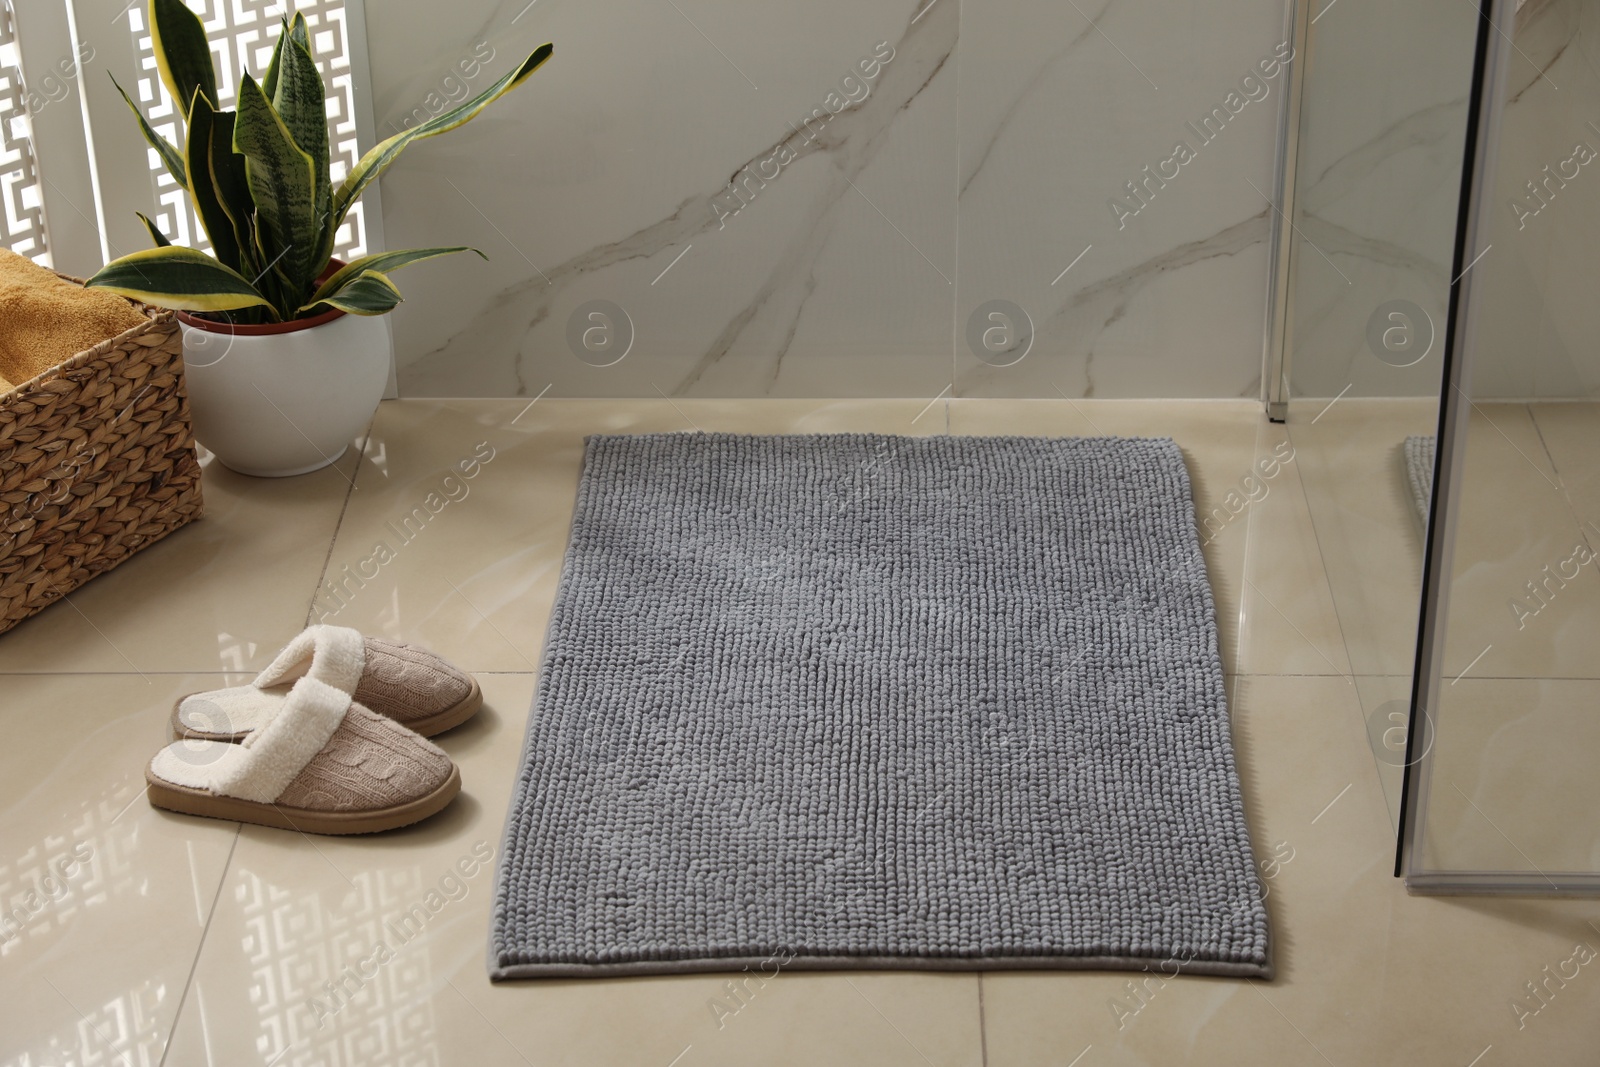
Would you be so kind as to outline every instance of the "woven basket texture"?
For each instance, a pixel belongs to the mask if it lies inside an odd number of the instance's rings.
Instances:
[[[0,634],[202,514],[201,482],[183,376],[181,329],[173,312],[134,303],[148,318],[143,324],[94,346],[0,397]]]

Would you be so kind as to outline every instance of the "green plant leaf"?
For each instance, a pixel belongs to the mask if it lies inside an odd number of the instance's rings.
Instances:
[[[143,134],[150,145],[155,148],[167,171],[180,186],[188,188],[186,172],[183,156],[178,149],[153,129],[133,101],[112,75],[113,84],[135,116]]]
[[[161,78],[176,105],[183,110],[198,90],[203,93],[214,110],[218,105],[218,94],[211,52],[202,21],[182,0],[150,0],[148,8],[152,47]]]
[[[278,76],[269,99],[298,145],[315,159],[328,157],[327,116],[323,81],[308,47],[292,34],[282,49]]]
[[[236,271],[242,269],[241,251],[233,220],[223,207],[214,183],[211,167],[211,148],[217,132],[217,114],[203,94],[197,89],[188,114],[188,133],[186,145],[186,164],[190,194],[216,256],[221,263]],[[225,131],[231,134],[231,123]]]
[[[249,281],[204,253],[185,247],[172,246],[152,248],[124,256],[109,263],[85,283],[154,305],[193,311],[220,311],[264,305],[269,302]]]
[[[287,19],[281,19],[282,30],[275,44],[272,55],[261,82],[264,94],[271,100],[275,97],[284,44],[289,35]]]
[[[325,254],[331,254],[335,235],[350,208],[369,184],[377,178],[412,141],[446,132],[468,122],[496,99],[518,86],[553,54],[553,44],[547,43],[538,48],[518,67],[489,86],[481,93],[448,111],[384,140],[364,155],[333,195],[331,215],[324,228],[323,247]]]
[[[262,82],[263,90],[268,99],[275,99],[283,49],[287,40],[297,40],[310,54],[311,48],[308,23],[302,14],[296,11],[292,20],[286,17],[280,20],[282,29],[274,49],[273,55]]]
[[[320,226],[315,210],[316,178],[313,158],[299,147],[252,77],[246,72],[239,83],[239,105],[234,124],[234,150],[245,155],[245,171],[256,214],[259,247],[265,266],[277,271],[289,286],[279,311],[298,305],[312,289],[318,261]]]
[[[272,105],[297,146],[311,158],[315,183],[314,208],[320,238],[320,228],[329,211],[330,195],[328,126],[323,81],[313,58],[301,38],[305,35],[304,18],[297,14],[295,24],[298,32],[292,32],[283,48],[280,72]],[[319,272],[323,264],[318,262],[312,276]]]
[[[310,54],[311,46],[308,23],[303,14],[297,11],[289,22],[288,27],[291,38],[299,43]]]
[[[337,290],[312,300],[298,309],[297,315],[316,314],[326,307],[333,307],[353,314],[369,316],[385,314],[394,308],[402,299],[398,290],[385,274],[374,270],[365,270],[344,280]]]
[[[239,254],[239,264],[235,267],[249,278],[259,274],[264,262],[257,259],[255,251],[255,207],[248,182],[245,157],[233,150],[236,112],[224,110],[212,112],[209,144],[205,154],[207,171],[211,188],[219,206],[230,222]]]
[[[280,318],[287,319],[293,317],[294,309],[303,297],[296,293],[292,299],[286,292],[287,283],[263,248],[264,235],[261,228],[257,226],[252,229],[255,259],[258,266],[257,273],[251,277],[251,283],[268,298],[269,302]]]
[[[145,226],[156,247],[170,247],[172,243],[153,221],[141,212],[136,212],[137,216]]]
[[[409,264],[435,257],[467,251],[473,252],[482,258],[487,259],[481,251],[464,246],[452,246],[403,250],[375,253],[354,260],[329,277],[319,288],[312,301],[322,300],[337,292],[349,281],[367,271],[373,271],[386,274]]]

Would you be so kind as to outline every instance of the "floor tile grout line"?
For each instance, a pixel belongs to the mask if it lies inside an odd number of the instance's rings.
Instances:
[[[985,972],[979,971],[977,976],[978,980],[978,1009],[980,1029],[980,1067],[988,1067],[984,988]]]
[[[1340,676],[1355,690],[1355,707],[1357,715],[1361,717],[1361,728],[1366,729],[1365,717],[1366,712],[1357,678],[1405,678],[1407,675],[1365,675],[1356,671],[1356,657],[1352,655],[1350,643],[1339,607],[1339,598],[1328,570],[1328,557],[1322,546],[1320,531],[1310,502],[1311,496],[1304,482],[1290,424],[1286,420],[1284,424],[1285,436],[1291,447],[1291,454],[1296,457],[1294,477],[1299,487],[1307,521],[1316,550],[1323,582],[1334,617],[1348,673]],[[1374,752],[1373,764],[1375,769],[1379,761]]]
[[[1252,537],[1257,520],[1256,509],[1252,507],[1246,517],[1241,559],[1239,600],[1232,624],[1234,639],[1233,655],[1236,669],[1245,661],[1245,650],[1247,602],[1250,585]],[[1249,466],[1254,472],[1254,465],[1260,453],[1264,431],[1262,421],[1258,416],[1254,431]],[[1204,544],[1201,548],[1203,557]]]
[[[855,983],[848,973],[845,977],[846,982],[874,1011],[883,1020],[902,1037],[922,1059],[933,1067],[932,1062],[916,1043],[865,994]]]
[[[1371,680],[1410,681],[1412,674],[1379,674],[1369,673],[1357,674],[1335,673],[1281,673],[1253,672],[1224,672],[1229,677],[1239,677],[1255,679],[1288,679],[1293,678],[1314,679]],[[1535,682],[1563,682],[1600,683],[1600,676],[1501,675],[1480,675],[1464,680],[1471,681]]]
[[[213,921],[238,843],[242,835],[242,824],[236,824],[233,840],[219,876],[211,907],[207,915],[196,950],[174,1013],[173,1019],[157,1067],[165,1067],[187,999]]]
[[[1558,465],[1540,426],[1534,402],[1531,401],[1523,405],[1529,418],[1530,424],[1534,431],[1553,474],[1561,482],[1560,470]]]
[[[1323,584],[1339,635],[1340,643],[1345,655],[1346,677],[1353,679],[1358,676],[1355,671],[1355,658],[1351,655],[1350,643],[1345,631],[1327,564],[1327,557],[1322,548],[1320,536],[1301,472],[1302,468],[1296,462],[1293,475],[1300,492],[1300,498],[1316,552]],[[1291,447],[1291,455],[1294,455],[1292,434],[1288,425],[1284,423],[1285,437]]]
[[[1255,981],[1245,978],[1245,983],[1257,993],[1279,1016],[1286,1023],[1326,1062],[1332,1067],[1332,1062],[1322,1051],[1287,1015],[1262,993]]]
[[[1554,455],[1540,425],[1534,401],[1525,405],[1530,422],[1552,471],[1561,487],[1562,496],[1568,514],[1577,527],[1580,539],[1584,545],[1594,552],[1596,546],[1586,531],[1583,520],[1579,514],[1572,490],[1566,485]]]
[[[308,627],[312,625],[318,594],[327,578],[335,546],[361,473],[361,464],[372,441],[372,430],[376,423],[378,413],[376,410],[366,427],[360,449],[357,454],[355,467],[339,511],[328,545],[326,554],[309,600],[304,625]]]
[[[1334,675],[1297,673],[1289,674],[1263,674],[1262,677],[1312,676],[1317,677],[1337,676],[1352,683],[1356,676],[1350,651],[1327,570],[1327,561],[1322,549],[1299,467],[1297,464],[1292,472],[1295,483],[1300,489],[1301,501],[1305,506],[1306,519],[1316,548],[1318,567],[1339,634],[1339,643],[1345,654],[1346,669],[1342,671],[1302,632],[1301,637],[1334,669]],[[1246,518],[1245,557],[1242,574],[1249,574],[1251,559],[1249,552],[1254,527],[1258,519],[1259,508],[1252,508]],[[1243,660],[1245,601],[1246,590],[1242,590],[1235,651],[1236,659]],[[1258,423],[1256,448],[1252,458],[1252,469],[1260,457],[1262,435],[1270,432],[1271,421]],[[1265,600],[1265,594],[1246,577],[1241,579],[1247,587],[1253,587]],[[1285,613],[1269,600],[1269,606],[1293,626]],[[1285,422],[1285,437],[1293,449],[1293,439]]]
[[[1472,409],[1515,451],[1519,454],[1528,465],[1559,493],[1565,496],[1565,489],[1542,470],[1528,455],[1521,450],[1511,438],[1485,410],[1481,404],[1463,395]],[[1527,404],[1517,405],[1526,408]]]

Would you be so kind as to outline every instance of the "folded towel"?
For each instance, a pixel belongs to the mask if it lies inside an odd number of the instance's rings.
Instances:
[[[141,324],[146,318],[125,299],[103,290],[89,289],[63,279],[26,258],[0,248],[0,393],[5,393],[84,350]]]

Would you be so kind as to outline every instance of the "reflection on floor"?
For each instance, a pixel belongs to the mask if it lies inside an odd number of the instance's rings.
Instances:
[[[1407,627],[1384,614],[1413,612],[1417,538],[1395,452],[1404,435],[1363,439],[1361,402],[1344,401],[1313,427],[1329,446],[1262,420],[1253,402],[983,401],[537,401],[409,401],[384,404],[367,442],[332,469],[286,483],[252,481],[207,464],[207,517],[0,639],[9,738],[0,751],[0,968],[0,1064],[638,1064],[859,1063],[921,1065],[1344,1064],[1589,1064],[1600,1041],[1600,979],[1581,975],[1536,1001],[1524,985],[1571,958],[1577,941],[1600,946],[1600,906],[1587,902],[1411,899],[1391,876],[1392,829],[1368,729],[1371,711],[1404,693],[1403,671],[1363,674]],[[731,1016],[725,975],[488,985],[485,964],[491,870],[446,880],[461,859],[497,849],[564,543],[585,433],[694,430],[1172,435],[1190,462],[1216,596],[1247,805],[1277,937],[1279,977],[1272,983],[1112,974],[789,973],[744,986]],[[412,829],[366,839],[321,839],[154,812],[141,799],[143,762],[162,741],[172,700],[188,691],[243,680],[306,622],[317,618],[430,645],[482,676],[486,711],[439,741],[463,769],[465,792],[444,814]],[[1331,476],[1341,439],[1372,474],[1345,502],[1351,514],[1335,527],[1317,478]],[[1324,576],[1338,530],[1383,586],[1351,601]],[[444,481],[460,461],[477,456],[475,476]],[[1581,703],[1568,692],[1550,694],[1551,709]]]
[[[1325,405],[1320,401],[1292,409],[1289,428],[1319,554],[1310,564],[1323,569],[1340,625],[1340,636],[1377,760],[1377,767],[1392,822],[1398,820],[1418,613],[1424,529],[1418,520],[1406,452],[1406,441],[1436,431],[1437,401],[1425,398],[1387,399],[1350,398]]]
[[[1424,860],[1438,868],[1550,872],[1600,870],[1600,777],[1593,772],[1600,742],[1600,657],[1596,655],[1600,607],[1600,404],[1558,403],[1477,403],[1472,408],[1459,493],[1460,508],[1446,631],[1446,685],[1433,712],[1437,739],[1427,813]]]
[[[1575,823],[1559,812],[1600,810],[1600,780],[1584,770],[1596,746],[1594,709],[1600,698],[1600,660],[1592,653],[1600,615],[1600,404],[1479,402],[1471,405],[1452,583],[1443,699],[1432,711],[1436,786],[1429,792],[1425,861],[1436,868],[1543,872],[1600,870],[1600,831],[1590,819]],[[1407,451],[1419,437],[1430,441],[1437,412],[1432,400],[1347,400],[1289,425],[1323,561],[1392,817],[1397,819],[1409,695],[1423,526],[1402,515],[1413,504]]]

